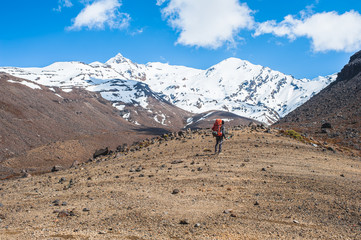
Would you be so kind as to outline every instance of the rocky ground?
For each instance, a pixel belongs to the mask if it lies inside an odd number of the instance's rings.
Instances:
[[[309,136],[329,143],[336,144],[352,151],[354,155],[361,156],[361,109],[360,105],[361,99],[361,50],[349,58],[349,63],[343,67],[336,80],[305,103],[284,117],[277,123],[272,126],[287,129],[293,129]]]
[[[223,154],[213,155],[214,140],[207,131],[187,133],[183,136],[174,136],[141,143],[128,152],[120,152],[97,158],[93,162],[85,163],[67,170],[0,181],[0,239],[215,239],[361,239],[361,159],[314,145],[303,143],[279,134],[276,130],[265,132],[261,129],[239,128],[230,131],[234,137],[224,143]]]

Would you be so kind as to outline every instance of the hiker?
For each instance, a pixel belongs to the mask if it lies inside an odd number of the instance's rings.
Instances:
[[[222,151],[222,148],[223,138],[227,139],[225,134],[224,121],[220,119],[216,119],[216,120],[212,129],[213,132],[211,133],[216,137],[215,154],[217,154],[217,146],[219,146],[218,153],[219,155]]]

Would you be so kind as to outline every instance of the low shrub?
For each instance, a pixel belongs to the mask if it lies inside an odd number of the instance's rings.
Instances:
[[[294,131],[296,130],[286,130],[281,132],[283,133],[283,134],[295,139],[299,141],[303,141],[303,142],[305,141],[305,137],[300,134],[301,133]]]

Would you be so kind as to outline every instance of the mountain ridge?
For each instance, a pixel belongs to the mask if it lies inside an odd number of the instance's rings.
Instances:
[[[148,85],[153,92],[164,95],[169,102],[182,109],[194,113],[200,113],[215,110],[229,111],[238,115],[254,119],[268,124],[272,124],[307,100],[336,79],[336,74],[325,77],[319,77],[311,80],[307,79],[297,79],[293,77],[260,65],[255,65],[247,61],[232,57],[224,60],[205,70],[156,62],[150,62],[146,64],[137,64],[126,58],[122,54],[118,54],[104,63],[96,62],[88,64],[80,62],[57,62],[43,68],[25,68],[3,67],[0,70],[16,76],[25,78],[46,86],[55,86],[69,90],[73,87],[94,88],[90,85],[100,85],[114,79],[138,81]],[[124,99],[118,90],[118,99],[111,97],[115,105],[122,105]],[[133,96],[133,100],[137,101],[137,96]]]
[[[291,112],[278,122],[276,126],[287,128],[292,128],[304,133],[332,144],[333,143],[345,147],[347,151],[355,152],[355,154],[361,155],[361,143],[360,139],[361,133],[361,110],[360,106],[361,98],[361,50],[350,57],[349,61],[338,74],[337,79],[301,106]]]
[[[140,81],[115,79],[106,81],[89,87],[103,88],[87,90],[82,87],[68,88],[68,83],[63,83],[66,88],[52,87],[47,87],[38,83],[4,73],[0,73],[0,179],[16,175],[24,171],[29,173],[48,172],[54,166],[70,167],[76,160],[79,164],[88,160],[96,150],[106,148],[113,151],[123,144],[131,145],[135,142],[147,138],[152,138],[167,133],[180,131],[185,127],[189,128],[210,127],[216,118],[226,116],[222,111],[214,112],[210,115],[200,114],[200,120],[193,124],[188,124],[187,120],[198,117],[175,106],[165,99],[163,95],[153,92],[148,85]],[[227,126],[247,125],[253,120],[242,118],[236,115],[228,114]],[[117,98],[117,94],[122,91],[128,93],[128,99],[123,99],[122,105],[112,102],[112,97]]]

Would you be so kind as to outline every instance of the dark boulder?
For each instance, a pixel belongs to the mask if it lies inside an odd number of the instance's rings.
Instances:
[[[107,146],[105,149],[102,149],[96,150],[94,154],[93,153],[93,158],[96,158],[100,156],[105,156],[109,154],[110,152]]]
[[[331,129],[332,128],[331,123],[327,123],[329,122],[322,124],[321,129]]]
[[[128,150],[128,146],[125,142],[125,144],[121,145],[118,146],[117,149],[118,152],[127,152]]]
[[[184,137],[185,136],[185,132],[183,131],[179,131],[178,134],[179,137]]]
[[[54,166],[53,167],[51,170],[51,172],[55,172],[65,169],[61,166],[58,165]]]

